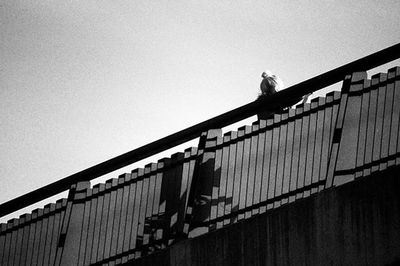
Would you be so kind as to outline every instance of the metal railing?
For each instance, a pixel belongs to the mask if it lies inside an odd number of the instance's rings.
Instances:
[[[260,110],[270,109],[273,110],[279,108],[288,106],[294,99],[341,81],[343,80],[346,75],[356,71],[365,71],[394,60],[400,57],[400,43],[375,53],[352,62],[317,76],[299,83],[277,93],[268,98],[252,102],[205,121],[170,135],[128,152],[96,165],[62,179],[4,203],[0,205],[0,217],[4,216],[11,213],[69,189],[71,185],[83,181],[88,181],[122,168],[138,161],[194,139],[200,136],[202,132],[206,131],[213,128],[221,128],[237,122],[256,114]]]

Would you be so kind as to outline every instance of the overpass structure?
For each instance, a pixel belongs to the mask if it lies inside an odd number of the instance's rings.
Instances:
[[[367,78],[367,70],[400,57],[400,43],[381,51],[295,85],[264,100],[251,103],[154,142],[0,205],[0,214],[4,215],[67,189],[68,197],[0,225],[0,265],[326,265],[393,265],[400,262],[400,118],[400,67],[395,67]],[[198,145],[92,187],[89,180],[199,136]],[[286,108],[292,100],[322,88],[342,80],[342,90],[331,92],[308,103]],[[266,109],[276,113],[271,117],[223,134],[220,128],[243,119]]]

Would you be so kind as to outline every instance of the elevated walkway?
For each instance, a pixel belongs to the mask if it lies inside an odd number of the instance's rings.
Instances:
[[[358,71],[344,78],[341,91],[328,93],[325,97],[313,99],[310,104],[298,105],[272,117],[224,134],[218,129],[208,129],[201,134],[198,146],[146,166],[92,187],[88,180],[96,176],[81,178],[85,172],[106,172],[104,168],[94,167],[67,178],[53,187],[58,188],[71,181],[68,197],[0,225],[0,265],[111,265],[127,263],[153,265],[160,259],[166,265],[229,265],[236,264],[251,265],[288,264],[299,261],[305,265],[318,265],[326,260],[337,265],[355,261],[356,256],[368,256],[372,248],[376,253],[364,261],[368,264],[390,263],[400,256],[398,239],[386,238],[379,234],[399,234],[398,181],[400,158],[399,116],[400,112],[400,66],[367,78],[366,72]],[[241,108],[252,114],[269,102],[257,102]],[[24,203],[15,200],[0,206],[1,214],[10,213],[6,206],[19,206]],[[101,166],[112,169],[134,159],[112,165],[113,160],[120,161],[124,156],[106,162]],[[283,99],[288,92],[282,92],[272,99]],[[313,90],[305,89],[292,95],[295,97]],[[228,112],[215,120],[226,119],[233,114]],[[270,108],[286,106],[283,100]],[[326,232],[332,226],[337,231]],[[325,246],[329,252],[317,249]],[[347,245],[352,253],[347,255]]]

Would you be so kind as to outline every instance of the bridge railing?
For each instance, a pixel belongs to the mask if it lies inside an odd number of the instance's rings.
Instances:
[[[202,133],[210,129],[217,128],[221,128],[237,122],[256,114],[261,110],[269,109],[274,110],[291,105],[293,100],[309,93],[316,91],[333,84],[342,81],[347,74],[358,71],[365,71],[376,67],[394,60],[400,58],[400,44],[397,44],[380,51],[347,64],[302,82],[292,86],[275,94],[268,98],[252,102],[220,115],[185,129],[138,148],[91,167],[21,196],[13,199],[0,205],[0,217],[1,217],[60,193],[71,188],[72,185],[84,181],[89,181],[129,165],[143,159],[199,137]]]

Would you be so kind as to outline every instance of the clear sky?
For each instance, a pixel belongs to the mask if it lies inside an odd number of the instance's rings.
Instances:
[[[0,5],[0,198],[1,203],[160,138],[250,102],[257,97],[262,70],[269,69],[278,74],[287,86],[294,84],[397,43],[400,41],[400,1],[219,1],[156,1],[138,0],[134,1],[74,0],[61,1],[1,0]]]

